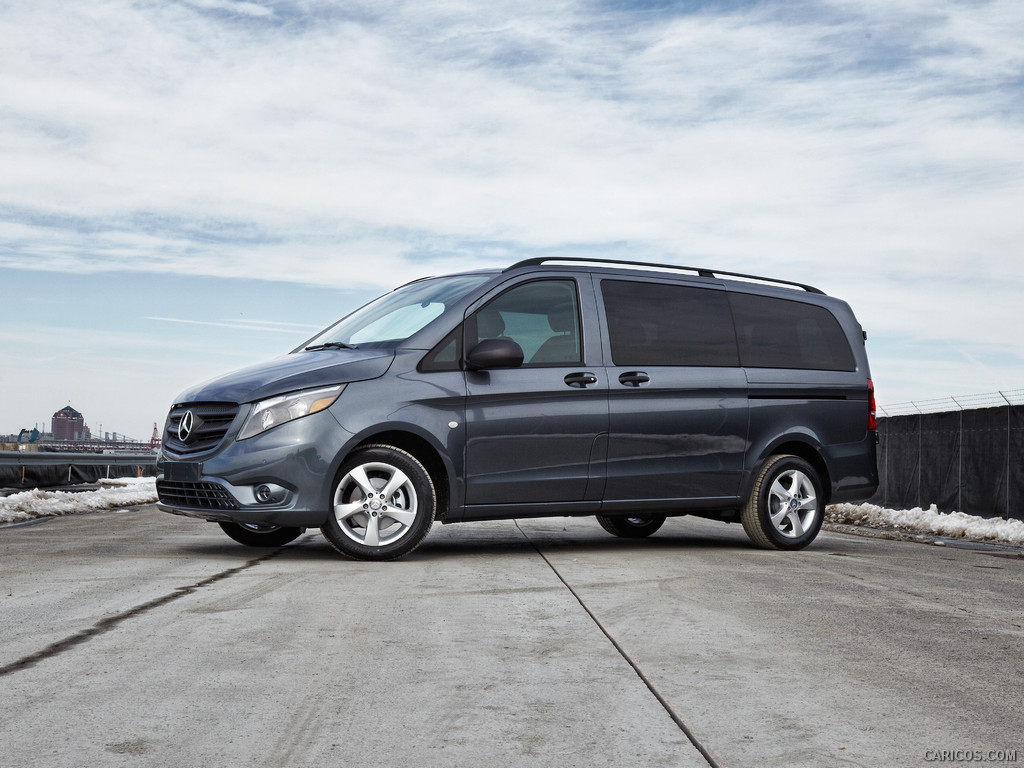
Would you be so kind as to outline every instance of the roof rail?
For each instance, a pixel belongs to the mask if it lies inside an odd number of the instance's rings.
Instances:
[[[699,276],[713,278],[728,277],[779,284],[799,288],[807,292],[825,295],[820,289],[806,284],[775,278],[725,271],[669,264],[663,264],[635,261],[580,257],[536,257],[517,262],[502,271],[507,272],[520,267],[537,266],[552,262],[589,263],[625,266],[634,266],[672,270],[680,270],[694,272]]]

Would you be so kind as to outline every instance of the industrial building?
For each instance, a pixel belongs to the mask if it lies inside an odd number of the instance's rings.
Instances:
[[[52,439],[56,441],[86,441],[91,439],[91,431],[85,423],[84,415],[69,405],[53,414],[51,425]]]

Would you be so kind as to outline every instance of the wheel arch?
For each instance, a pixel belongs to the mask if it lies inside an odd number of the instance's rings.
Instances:
[[[824,499],[824,503],[828,504],[832,494],[832,485],[831,476],[826,462],[822,454],[820,444],[804,436],[789,435],[772,443],[762,452],[752,468],[745,482],[743,492],[743,499],[748,498],[758,474],[766,462],[773,457],[779,455],[791,455],[796,456],[808,462],[817,473]]]
[[[443,522],[447,519],[451,504],[450,469],[442,455],[432,443],[420,435],[407,431],[394,429],[375,433],[365,436],[357,443],[337,462],[338,467],[355,451],[374,445],[389,445],[407,452],[419,460],[430,475],[435,487],[437,505],[435,518]]]

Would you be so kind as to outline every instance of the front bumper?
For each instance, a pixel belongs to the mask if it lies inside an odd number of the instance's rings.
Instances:
[[[177,515],[214,522],[249,523],[287,527],[318,528],[323,525],[325,516],[322,512],[314,513],[285,510],[276,511],[259,509],[255,510],[242,509],[225,512],[174,507],[158,502],[156,506],[161,511]]]
[[[320,527],[328,514],[330,489],[337,463],[352,437],[328,410],[284,424],[270,431],[243,441],[235,441],[233,432],[210,454],[180,457],[165,451],[158,469],[157,486],[160,509],[171,513],[220,522],[256,523],[300,527]]]

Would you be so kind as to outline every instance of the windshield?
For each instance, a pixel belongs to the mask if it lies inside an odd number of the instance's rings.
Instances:
[[[399,288],[379,298],[357,310],[309,341],[304,348],[347,347],[393,347],[420,330],[437,317],[451,304],[462,298],[471,290],[489,279],[489,275],[463,275],[457,276],[425,279]]]

